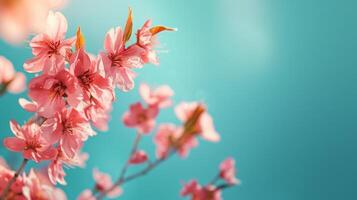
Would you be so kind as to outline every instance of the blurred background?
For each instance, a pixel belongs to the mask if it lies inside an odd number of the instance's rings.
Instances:
[[[195,178],[206,184],[217,172],[219,163],[227,156],[234,156],[242,185],[224,191],[223,198],[229,200],[242,199],[246,200],[263,199],[271,200],[302,199],[356,199],[357,165],[357,38],[357,1],[307,0],[294,1],[278,0],[202,0],[148,0],[144,1],[108,0],[74,0],[69,2],[63,11],[69,22],[68,36],[73,36],[79,24],[87,40],[87,49],[94,54],[103,49],[103,41],[106,31],[113,26],[124,26],[129,5],[133,9],[135,30],[149,18],[155,23],[178,28],[178,32],[160,34],[160,67],[148,66],[138,72],[137,84],[144,82],[154,85],[169,84],[175,91],[175,103],[185,100],[200,100],[206,102],[223,140],[216,144],[201,141],[199,147],[192,151],[187,159],[173,158],[148,175],[124,186],[123,200],[150,199],[180,199],[179,192],[183,182]],[[139,100],[137,88],[129,93],[118,92],[108,132],[104,132],[86,142],[84,149],[90,156],[85,169],[67,169],[67,185],[64,189],[70,199],[74,199],[82,190],[93,186],[92,168],[96,167],[116,177],[127,158],[134,136],[134,130],[126,128],[121,124],[121,116],[131,103]],[[18,97],[26,97],[26,92],[19,95],[8,94],[0,98],[0,121],[1,139],[12,134],[8,125],[9,120],[25,121],[29,116],[17,103]],[[11,60],[19,71],[23,71],[21,64],[32,55],[27,44],[12,46],[0,40],[0,54]],[[20,162],[18,155],[5,150],[2,145],[0,152],[13,166],[18,166]],[[177,122],[172,109],[160,113],[159,122]],[[155,155],[152,135],[145,138],[140,147]]]

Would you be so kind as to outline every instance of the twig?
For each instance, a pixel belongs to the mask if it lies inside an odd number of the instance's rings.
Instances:
[[[26,165],[28,161],[28,159],[24,159],[21,164],[19,168],[15,173],[13,177],[10,180],[3,191],[0,197],[0,200],[5,200],[6,197],[9,191],[9,190],[14,182],[15,182],[19,175],[23,172],[24,168]]]
[[[113,186],[107,190],[101,193],[100,194],[97,198],[97,200],[100,200],[104,198],[106,194],[107,194],[111,191],[116,187],[135,179],[145,175],[151,171],[164,161],[176,153],[176,151],[175,149],[171,149],[169,154],[165,157],[161,158],[158,159],[153,162],[149,163],[149,165],[140,171],[126,177],[127,178],[118,179],[118,181],[113,184]]]

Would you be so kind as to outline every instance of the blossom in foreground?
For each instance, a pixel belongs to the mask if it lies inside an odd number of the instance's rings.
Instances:
[[[167,85],[163,85],[156,88],[155,89],[151,88],[150,87],[149,85],[145,84],[141,84],[140,87],[139,92],[140,90],[140,94],[143,99],[147,104],[152,106],[156,106],[160,108],[164,108],[168,107],[172,105],[172,101],[171,98],[174,94],[173,90]]]
[[[124,124],[128,127],[135,128],[137,129],[138,133],[144,134],[148,134],[154,127],[155,123],[155,120],[158,114],[159,110],[156,106],[149,106],[146,108],[142,107],[144,106],[139,102],[130,105],[129,111],[125,112],[123,116],[123,120]]]
[[[63,151],[62,150],[61,146],[60,145],[57,149],[58,151],[57,155],[51,161],[48,167],[48,176],[52,184],[56,184],[57,182],[63,185],[66,185],[66,182],[64,178],[66,174],[63,168],[65,166],[71,167],[78,166],[83,168],[85,166],[85,162],[88,158],[88,154],[84,153],[78,152],[76,154],[73,158],[69,158],[65,156]]]
[[[114,99],[113,89],[107,79],[103,76],[104,72],[101,71],[98,64],[97,64],[96,60],[92,60],[88,54],[82,49],[79,49],[72,57],[70,69],[70,72],[76,77],[83,92],[83,100],[90,104],[89,99],[94,98],[101,104],[107,103],[105,97],[111,97],[110,101]]]
[[[1,194],[12,177],[14,176],[15,172],[10,169],[5,162],[0,165],[0,194]],[[8,193],[7,197],[10,197],[14,199],[24,199],[24,197],[22,193],[22,189],[24,185],[24,176],[19,176],[11,187]]]
[[[36,123],[26,124],[21,127],[14,121],[10,121],[10,127],[12,131],[16,137],[9,137],[4,139],[4,143],[5,147],[12,151],[18,152],[22,152],[24,158],[34,160],[35,162],[39,162],[43,160],[48,160],[54,157],[57,152],[51,145],[43,136],[43,134],[40,128]]]
[[[93,177],[96,183],[95,188],[99,193],[103,192],[107,190],[113,186],[113,183],[110,176],[108,174],[98,171],[100,170],[94,169],[93,172]],[[115,187],[115,188],[108,193],[107,192],[107,197],[110,198],[115,198],[121,195],[122,191],[120,187]]]
[[[157,54],[154,48],[157,43],[156,39],[156,35],[160,32],[165,31],[176,31],[176,29],[163,26],[159,26],[151,27],[152,26],[152,22],[151,20],[147,20],[142,27],[142,28],[137,31],[137,41],[136,45],[143,49],[143,54],[142,52],[141,57],[142,63],[151,63],[156,65],[159,64],[158,57],[157,59]]]
[[[64,109],[61,112],[57,113],[55,117],[47,119],[42,125],[41,127],[46,134],[46,138],[53,143],[59,142],[61,149],[67,158],[74,158],[76,152],[81,148],[82,142],[86,140],[90,136],[94,136],[96,133],[92,129],[89,123],[77,110],[73,109],[70,110]]]
[[[15,72],[14,68],[11,62],[4,57],[0,55],[0,94],[1,94],[7,91],[11,93],[19,93],[25,90],[26,86],[26,78],[24,74],[20,72]]]
[[[181,196],[188,196],[192,197],[189,199],[194,200],[221,200],[221,191],[214,186],[213,185],[201,186],[196,180],[192,180],[187,183],[186,183],[181,191]]]
[[[61,111],[65,107],[67,103],[71,106],[80,110],[83,109],[80,105],[83,98],[83,94],[81,90],[75,77],[65,70],[63,70],[54,75],[43,74],[31,80],[29,84],[29,97],[37,104],[38,108],[38,113],[42,116],[48,118],[53,116],[57,113]]]
[[[4,39],[5,41],[16,44],[21,42],[26,39],[27,36],[32,33],[38,33],[44,30],[48,13],[50,9],[59,7],[63,0],[38,0],[34,1],[30,0],[0,0],[0,37]]]
[[[52,75],[64,69],[65,65],[65,57],[70,49],[75,40],[75,38],[65,39],[65,35],[67,31],[67,21],[65,17],[59,12],[53,12],[51,10],[47,18],[47,24],[43,33],[37,35],[31,40],[30,45],[32,52],[35,57],[25,62],[24,68],[27,72],[34,73],[39,72],[43,70],[44,72]]]
[[[39,199],[54,200],[67,200],[66,196],[62,190],[53,187],[42,183],[41,180],[33,170],[31,170],[28,176],[25,180],[25,185],[23,188],[23,192],[26,199],[35,200]]]
[[[224,180],[229,184],[233,185],[235,184],[239,184],[239,179],[238,179],[235,177],[236,173],[235,166],[235,162],[233,158],[229,157],[220,164],[220,177]]]
[[[142,49],[140,48],[125,48],[125,42],[123,33],[121,27],[117,27],[109,30],[106,35],[104,45],[105,52],[101,53],[101,58],[103,62],[106,73],[107,78],[111,80],[112,84],[118,86],[118,88],[124,91],[128,91],[134,88],[134,81],[135,73],[131,70],[134,68],[141,68],[142,66],[140,57]]]

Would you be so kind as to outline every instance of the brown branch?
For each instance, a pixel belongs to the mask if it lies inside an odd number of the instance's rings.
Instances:
[[[148,164],[148,166],[141,170],[140,171],[121,179],[120,178],[114,183],[112,187],[107,190],[103,192],[98,195],[97,200],[99,200],[103,199],[106,195],[107,194],[114,189],[114,188],[124,184],[130,181],[145,175],[154,169],[160,164],[164,161],[168,159],[170,157],[175,154],[176,150],[175,149],[171,149],[169,154],[165,157],[157,159],[153,162]]]
[[[0,200],[5,200],[8,193],[12,185],[16,180],[21,173],[23,172],[24,168],[26,165],[28,161],[28,159],[24,159],[21,164],[18,170],[17,170],[12,178],[8,183],[2,193],[0,197]]]

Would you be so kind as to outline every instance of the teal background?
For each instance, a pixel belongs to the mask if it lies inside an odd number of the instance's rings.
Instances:
[[[160,34],[160,67],[148,66],[138,72],[136,83],[145,82],[156,85],[167,83],[176,91],[175,103],[185,100],[200,100],[206,102],[214,119],[217,130],[221,133],[222,141],[216,144],[200,141],[199,147],[193,150],[187,159],[173,158],[145,177],[124,186],[123,200],[150,199],[180,199],[179,192],[182,182],[195,177],[205,184],[217,173],[218,164],[227,156],[232,156],[237,160],[238,176],[242,181],[242,185],[224,191],[223,198],[229,200],[241,199],[248,200],[259,199],[274,200],[357,199],[356,185],[357,179],[357,122],[357,53],[357,22],[356,1],[308,0],[226,0],[214,1],[182,0],[178,1],[170,0],[123,1],[111,0],[96,1],[73,0],[63,11],[69,22],[69,35],[74,35],[76,27],[80,25],[86,37],[88,51],[95,53],[102,49],[104,35],[111,26],[124,25],[129,5],[134,10],[134,27],[138,29],[147,18],[153,19],[155,24],[162,24],[178,28],[178,32]],[[135,132],[123,126],[120,121],[122,113],[126,110],[129,104],[139,99],[137,88],[129,93],[117,92],[118,99],[115,104],[109,131],[89,140],[83,149],[91,154],[86,169],[68,169],[68,186],[64,188],[70,199],[74,199],[82,189],[91,187],[93,183],[91,172],[93,166],[116,177],[128,154]],[[12,135],[7,124],[10,118],[22,122],[30,116],[17,105],[17,98],[23,94],[17,96],[8,94],[0,98],[0,122],[1,138]],[[22,71],[22,63],[32,56],[27,45],[16,47],[0,42],[0,54],[8,58]],[[171,108],[162,112],[159,118],[159,122],[177,122]],[[19,157],[1,147],[1,153],[15,166],[19,165]],[[140,147],[153,155],[154,149],[151,136],[145,138]]]

